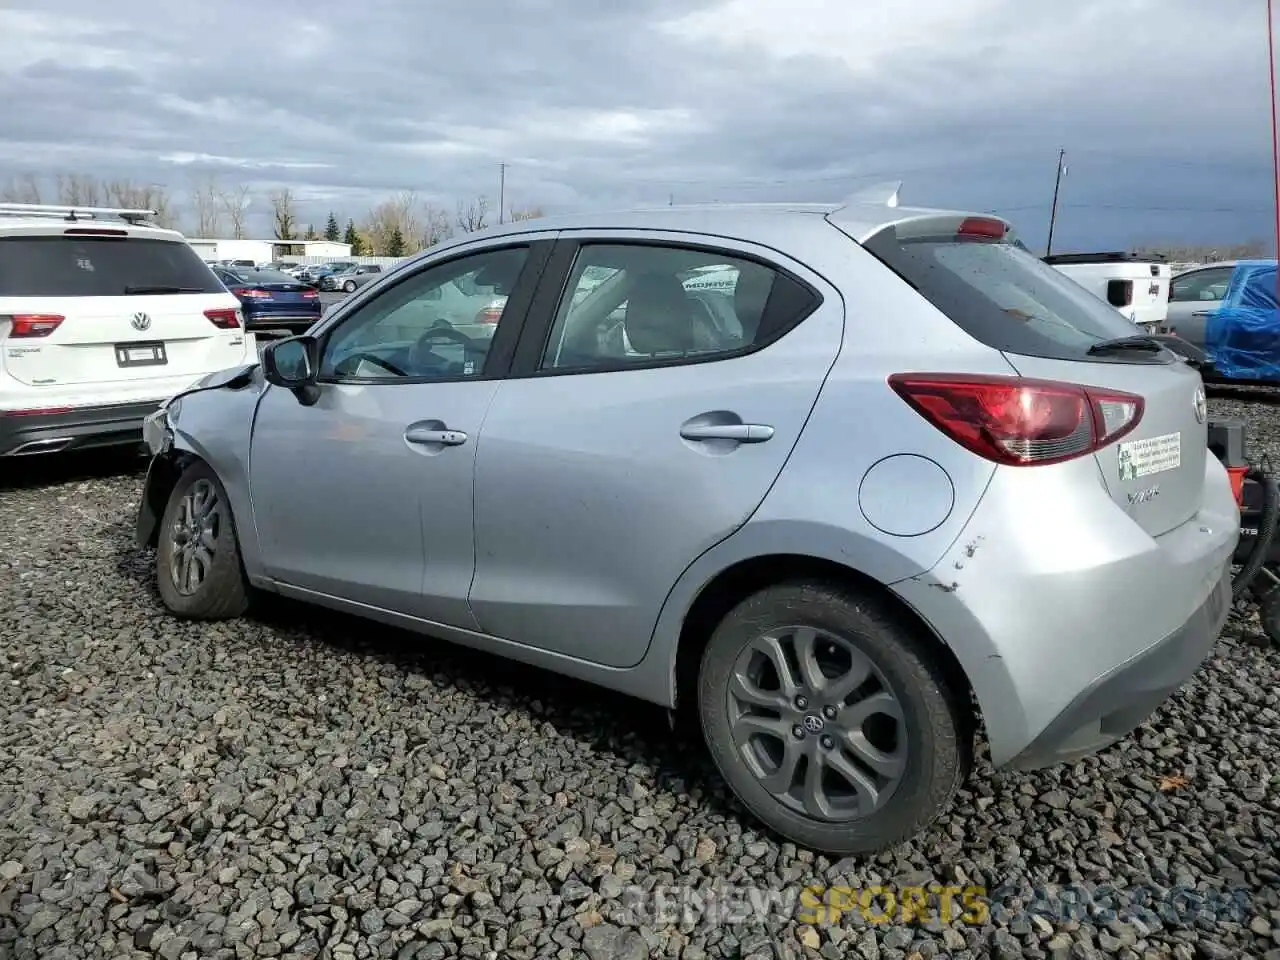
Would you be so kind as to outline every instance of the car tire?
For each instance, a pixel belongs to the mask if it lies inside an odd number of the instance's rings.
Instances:
[[[354,292],[357,288],[357,284],[353,281],[346,281],[343,286],[343,290],[348,293]]]
[[[185,470],[170,495],[159,530],[157,552],[157,586],[163,602],[170,611],[184,618],[204,620],[234,619],[245,613],[249,605],[249,586],[243,570],[234,522],[226,492],[213,469],[204,462],[196,462]]]
[[[967,775],[973,755],[972,726],[964,713],[969,702],[949,683],[928,640],[881,598],[815,580],[770,586],[738,603],[715,628],[700,662],[698,694],[702,733],[720,774],[745,808],[779,836],[814,850],[838,856],[875,854],[915,837],[946,809]],[[778,655],[786,660],[791,694],[807,698],[807,703],[785,693],[781,675],[775,668]],[[815,655],[806,659],[819,670],[800,671],[794,652],[806,645]],[[810,769],[821,769],[818,790],[810,791]],[[769,670],[779,682],[771,690]],[[876,778],[883,778],[877,800]]]

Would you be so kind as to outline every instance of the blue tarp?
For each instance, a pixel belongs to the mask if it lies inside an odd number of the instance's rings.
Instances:
[[[1205,346],[1216,372],[1224,378],[1251,380],[1280,380],[1280,305],[1277,301],[1277,260],[1242,260],[1236,265],[1220,307],[1209,315],[1206,321]]]

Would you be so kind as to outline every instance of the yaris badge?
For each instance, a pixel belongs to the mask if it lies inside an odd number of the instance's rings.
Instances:
[[[145,331],[151,326],[151,318],[146,312],[136,312],[131,319],[131,324],[134,329],[140,331]]]

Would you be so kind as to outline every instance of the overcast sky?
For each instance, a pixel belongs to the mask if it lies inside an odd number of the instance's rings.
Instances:
[[[166,183],[180,198],[194,175],[212,171],[262,190],[287,183],[304,202],[303,221],[362,215],[380,195],[410,187],[451,207],[460,196],[497,193],[499,163],[506,162],[507,203],[561,210],[654,203],[741,200],[835,200],[871,182],[901,177],[904,203],[996,210],[1013,218],[1030,243],[1044,242],[1059,146],[1068,150],[1055,249],[1109,249],[1147,241],[1230,242],[1271,236],[1273,229],[1265,0],[533,0],[373,0],[343,5],[291,0],[0,0],[0,183],[19,173],[81,172]],[[255,233],[268,233],[265,201],[259,201]]]

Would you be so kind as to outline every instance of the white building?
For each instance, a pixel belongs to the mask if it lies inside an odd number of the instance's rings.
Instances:
[[[188,242],[201,258],[207,261],[222,261],[249,260],[257,265],[287,258],[320,258],[345,259],[351,257],[351,245],[343,242],[320,240],[293,240],[287,241],[271,240],[188,238]]]

